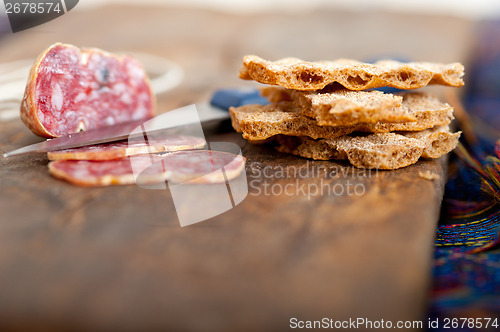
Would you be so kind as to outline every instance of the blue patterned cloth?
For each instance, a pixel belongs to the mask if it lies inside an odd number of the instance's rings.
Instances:
[[[495,143],[500,137],[500,21],[488,21],[479,24],[475,58],[467,68],[466,85],[465,108],[474,121],[474,130],[479,139],[474,143],[462,141],[466,155],[457,153],[463,157],[451,156],[448,181],[446,185],[439,228],[436,235],[433,273],[434,277],[431,306],[428,315],[432,318],[473,317],[500,317],[500,202],[498,194],[500,189],[500,159],[500,145],[495,149]],[[473,329],[461,329],[467,331]]]

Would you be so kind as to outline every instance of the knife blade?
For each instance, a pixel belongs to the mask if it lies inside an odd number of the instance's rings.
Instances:
[[[221,89],[215,92],[211,99],[210,103],[202,103],[188,106],[168,112],[168,117],[161,115],[151,119],[144,119],[81,132],[61,137],[50,139],[14,150],[3,154],[5,158],[16,155],[38,152],[46,152],[105,143],[116,141],[143,135],[146,129],[148,133],[208,122],[215,120],[223,120],[229,118],[229,107],[236,106],[234,107],[250,104],[267,104],[268,102],[265,98],[261,97],[259,90],[252,88],[238,88],[234,89]],[[142,125],[142,130],[135,130]]]
[[[5,158],[16,155],[38,152],[46,152],[112,142],[143,135],[141,130],[139,134],[131,134],[137,128],[147,123],[147,129],[148,133],[180,127],[198,123],[202,123],[214,120],[220,120],[229,119],[229,112],[213,106],[207,103],[188,106],[165,113],[169,114],[168,118],[163,117],[158,117],[150,119],[143,119],[81,132],[69,135],[51,139],[20,148],[3,154]]]

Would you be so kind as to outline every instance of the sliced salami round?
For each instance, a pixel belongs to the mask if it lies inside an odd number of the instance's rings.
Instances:
[[[153,116],[155,107],[154,96],[147,75],[139,62],[128,56],[117,56],[98,49],[80,49],[71,45],[58,43],[50,47],[41,54],[35,62],[31,69],[21,107],[21,117],[24,123],[36,134],[43,137],[58,137],[90,129],[98,128],[124,122],[148,118]]]
[[[154,164],[147,168],[139,175],[138,180],[142,183],[141,178],[143,174],[148,175],[152,173],[156,173],[162,170],[166,172],[168,180],[177,183],[191,183],[195,184],[210,183],[221,183],[236,178],[243,171],[245,164],[245,158],[240,155],[225,152],[205,150],[194,150],[192,151],[184,151],[167,154],[156,160]],[[134,164],[134,169],[138,169],[135,166],[135,157],[131,157]]]
[[[49,172],[57,178],[65,180],[73,184],[83,186],[101,186],[118,185],[135,184],[135,178],[129,157],[124,159],[105,161],[66,160],[53,161],[48,164]],[[143,181],[146,183],[158,183],[166,180],[166,173],[161,171],[157,173],[149,172],[144,175]],[[152,163],[149,155],[135,156],[135,163],[143,163],[143,167],[147,167]]]
[[[121,159],[130,156],[152,153],[169,152],[185,150],[200,149],[205,146],[205,140],[199,137],[179,135],[170,135],[163,138],[151,138],[146,141],[142,139],[137,139],[127,140],[104,144],[48,152],[48,160],[110,160]]]
[[[49,163],[49,171],[54,176],[80,186],[101,186],[135,184],[136,180],[143,184],[164,182],[166,180],[174,182],[184,182],[196,184],[207,183],[222,183],[235,178],[244,170],[245,158],[239,155],[224,152],[201,150],[194,150],[169,153],[165,155],[140,155],[117,160],[101,161],[65,160],[53,161]]]

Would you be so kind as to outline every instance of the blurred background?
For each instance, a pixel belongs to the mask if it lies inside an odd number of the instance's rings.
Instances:
[[[180,65],[185,71],[183,85],[196,92],[196,97],[205,100],[217,89],[226,86],[250,85],[236,78],[243,54],[254,54],[270,59],[293,56],[313,61],[343,57],[367,61],[390,57],[403,60],[451,62],[460,61],[465,62],[472,48],[475,21],[493,17],[500,12],[500,3],[491,0],[465,1],[397,1],[393,0],[377,1],[327,1],[323,0],[305,1],[254,1],[148,0],[139,2],[124,0],[81,0],[76,7],[66,14],[40,26],[13,34],[4,32],[4,46],[0,51],[4,59],[34,58],[39,50],[54,42],[64,42],[116,51],[143,52],[164,57]],[[171,107],[178,106],[180,102],[174,102],[176,96],[170,96]]]
[[[275,0],[271,1],[263,0],[255,0],[251,1],[239,0],[232,1],[228,0],[213,0],[209,1],[197,0],[143,0],[140,5],[162,5],[192,7],[203,8],[242,13],[249,12],[270,11],[295,12],[320,8],[362,10],[360,11],[382,10],[396,12],[425,13],[434,14],[457,15],[472,18],[477,18],[494,17],[500,13],[500,2],[493,0],[461,1],[446,0],[432,1],[434,0],[409,1],[387,0],[372,1],[370,0],[312,0],[308,1],[298,0]],[[81,0],[79,6],[90,8],[112,3],[121,4],[127,3],[132,4],[136,1],[128,0]]]

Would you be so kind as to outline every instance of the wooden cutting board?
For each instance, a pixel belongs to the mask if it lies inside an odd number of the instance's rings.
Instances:
[[[288,329],[291,317],[301,320],[323,319],[424,320],[430,282],[433,239],[442,197],[446,160],[423,161],[398,171],[362,172],[345,163],[309,161],[275,152],[272,148],[248,144],[225,122],[205,127],[207,140],[238,143],[247,159],[248,196],[242,203],[224,214],[191,226],[180,228],[169,190],[146,190],[135,186],[96,188],[78,188],[54,179],[48,173],[46,156],[34,155],[0,160],[0,328],[18,328],[103,330],[107,329],[262,330]],[[0,39],[0,61],[34,57],[51,43],[58,41],[107,49],[149,52],[181,63],[187,74],[179,89],[159,96],[159,109],[165,111],[208,99],[217,88],[257,85],[239,80],[237,74],[242,55],[254,53],[270,59],[293,56],[314,60],[347,57],[362,59],[384,55],[435,61],[465,61],[471,23],[457,18],[360,12],[317,11],[308,13],[251,15],[247,16],[189,9],[121,6],[100,8],[90,11],[76,9],[49,24]],[[0,153],[40,141],[18,120],[0,124]],[[432,182],[418,175],[429,170],[440,177]],[[324,185],[333,191],[315,195],[310,189]],[[277,192],[288,185],[289,192]]]

